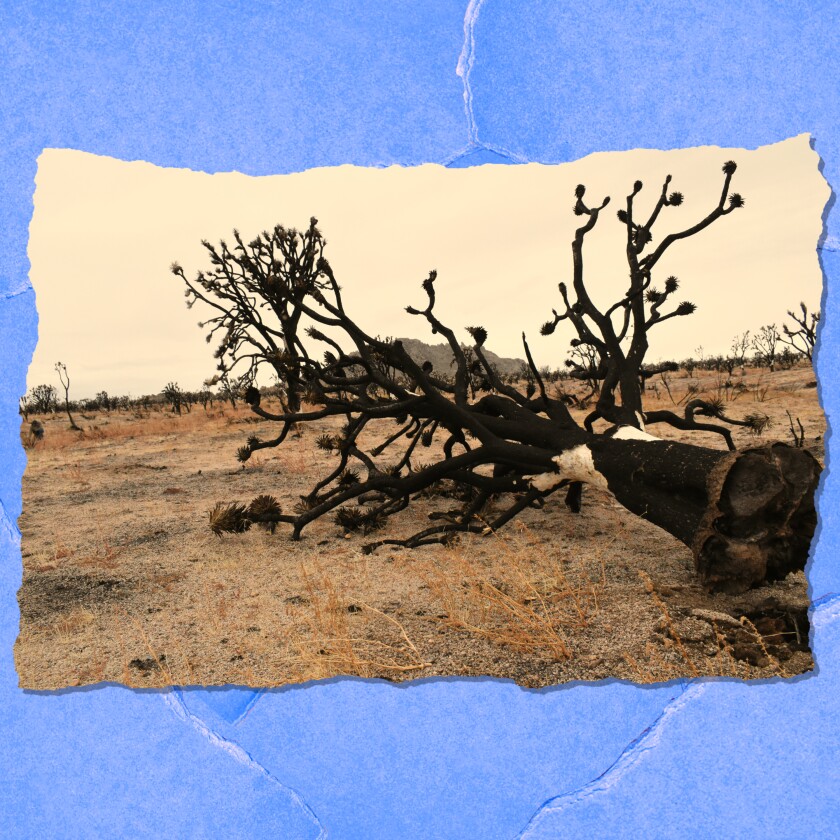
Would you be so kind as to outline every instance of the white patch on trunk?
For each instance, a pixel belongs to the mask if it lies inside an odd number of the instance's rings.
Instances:
[[[533,488],[543,492],[555,488],[563,481],[580,481],[608,490],[606,479],[595,467],[591,451],[585,443],[557,455],[552,459],[557,465],[557,472],[544,473],[525,477]]]
[[[639,427],[643,432],[645,429],[645,420],[644,415],[639,412],[635,412],[635,413],[640,425]]]
[[[644,431],[629,425],[625,425],[618,428],[613,436],[615,439],[626,440],[656,441],[660,439]]]

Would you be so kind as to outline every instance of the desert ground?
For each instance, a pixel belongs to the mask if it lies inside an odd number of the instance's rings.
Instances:
[[[76,415],[83,432],[71,432],[66,414],[44,416],[45,439],[28,448],[21,517],[23,581],[19,594],[20,632],[14,654],[22,688],[41,690],[111,681],[137,687],[193,684],[271,686],[341,675],[403,680],[447,675],[509,678],[526,687],[613,677],[644,683],[706,674],[751,679],[800,674],[814,668],[808,644],[808,584],[802,572],[739,596],[706,594],[695,581],[690,550],[670,535],[624,510],[605,492],[586,487],[582,514],[569,513],[559,492],[543,510],[530,510],[497,534],[462,538],[456,545],[362,552],[360,546],[374,538],[345,533],[330,517],[310,525],[296,543],[282,524],[274,534],[259,528],[219,539],[207,526],[213,505],[271,492],[289,511],[336,456],[314,446],[317,435],[338,430],[340,420],[327,421],[274,449],[257,451],[244,466],[234,456],[248,435],[272,427],[244,407],[218,403],[204,411],[200,405],[179,417],[165,409]],[[822,461],[825,425],[810,364],[772,373],[751,368],[733,378],[743,386],[722,391],[720,374],[702,371],[671,373],[667,390],[659,377],[650,383],[647,407],[671,408],[690,392],[728,397],[726,413],[739,418],[756,411],[769,415],[772,425],[758,438],[740,427],[733,432],[738,448],[792,440],[787,412],[802,422],[806,446]],[[430,511],[452,508],[452,500],[433,496],[419,500],[388,523],[389,535],[408,536],[426,525]],[[661,436],[721,448],[720,437],[657,425],[648,430]]]

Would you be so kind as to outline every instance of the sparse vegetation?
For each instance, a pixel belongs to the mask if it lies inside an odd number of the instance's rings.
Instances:
[[[220,544],[201,514],[204,498],[229,499],[231,483],[257,497],[267,479],[277,482],[276,503],[290,511],[305,493],[312,471],[335,463],[336,453],[315,448],[316,438],[339,436],[342,418],[326,418],[281,449],[254,452],[243,474],[233,454],[244,429],[263,437],[270,422],[245,423],[254,417],[247,404],[174,415],[160,399],[146,414],[96,408],[81,434],[70,431],[60,412],[34,416],[45,429],[24,477],[22,631],[17,653],[22,680],[41,687],[119,679],[138,686],[224,683],[257,685],[318,678],[337,672],[394,679],[441,674],[492,674],[535,685],[612,676],[651,682],[691,673],[680,652],[657,627],[661,613],[640,582],[637,567],[652,577],[697,671],[755,678],[779,673],[755,645],[735,638],[738,604],[729,596],[707,596],[691,580],[689,553],[676,541],[610,503],[608,495],[593,491],[586,519],[566,515],[561,508],[523,511],[521,527],[420,554],[400,551],[363,555],[360,546],[369,538],[327,520],[314,526],[310,541],[292,544],[256,527]],[[814,389],[799,387],[813,376],[809,365],[773,373],[748,367],[743,381],[751,392],[759,381],[766,394],[761,407],[779,430],[788,428],[787,409],[803,424],[806,446],[820,457],[824,424]],[[689,640],[681,629],[695,608],[730,614],[730,626],[719,622],[721,654],[714,636]],[[788,674],[808,670],[807,627],[798,619],[802,648],[790,634],[794,659],[785,659],[767,627],[768,649]],[[406,534],[430,513],[447,513],[459,500],[432,493],[417,501],[413,517],[401,526]],[[683,400],[692,382],[709,400],[717,387],[717,373],[698,369],[694,380],[671,379],[675,401]],[[803,612],[808,606],[804,578],[771,591],[796,593]],[[751,446],[750,430],[740,426],[734,433],[738,447]],[[581,397],[589,389],[585,383],[570,378],[563,386]],[[339,479],[343,485],[356,484],[362,476],[349,468]],[[645,410],[668,398],[647,390]],[[758,629],[765,627],[753,606],[746,609]],[[398,620],[416,651],[406,642],[399,627],[378,613]],[[719,435],[707,435],[704,445],[719,446]],[[422,452],[439,452],[440,442],[433,440]],[[668,429],[665,438],[679,440],[679,429]],[[572,405],[569,409],[580,419],[587,411]],[[127,481],[133,494],[129,505],[124,492]],[[32,502],[50,498],[50,508]]]
[[[787,324],[783,325],[783,334],[779,336],[779,340],[790,346],[785,349],[792,349],[796,355],[803,355],[812,362],[817,339],[816,335],[820,319],[820,311],[809,313],[804,302],[800,302],[800,312],[788,311],[787,315],[794,323],[793,328]]]
[[[775,324],[769,324],[761,327],[757,333],[753,336],[752,342],[752,346],[756,354],[756,362],[768,368],[771,373],[775,370],[777,355],[777,349],[780,342],[780,336]]]
[[[22,682],[32,688],[115,679],[141,686],[204,682],[261,685],[347,674],[396,680],[444,674],[503,676],[529,686],[612,676],[649,680],[723,673],[756,677],[802,673],[813,665],[807,645],[807,590],[802,572],[815,522],[813,494],[820,468],[824,422],[808,381],[818,314],[790,315],[798,328],[768,326],[736,336],[727,354],[711,355],[700,346],[691,359],[647,361],[649,335],[661,322],[694,314],[694,303],[677,300],[677,277],[654,279],[660,258],[674,245],[745,206],[731,186],[736,166],[725,163],[719,202],[675,232],[654,240],[654,223],[684,202],[666,178],[647,215],[640,212],[638,181],[616,216],[626,241],[629,288],[611,306],[596,308],[584,279],[584,243],[610,200],[589,203],[583,184],[575,190],[574,213],[582,220],[573,240],[571,282],[559,284],[561,306],[540,331],[547,340],[563,321],[575,331],[566,363],[539,366],[523,333],[523,360],[493,356],[484,326],[468,326],[466,343],[438,318],[436,271],[422,283],[424,303],[406,309],[446,342],[434,347],[368,333],[348,312],[315,218],[304,231],[278,226],[252,239],[204,245],[211,265],[192,279],[175,263],[189,305],[205,309],[206,339],[216,344],[217,373],[192,392],[171,379],[159,393],[137,397],[101,393],[73,403],[66,366],[56,364],[70,429],[61,418],[54,386],[39,385],[20,401],[22,439],[29,452],[22,531],[25,569],[17,656]],[[757,440],[781,423],[793,445],[758,445]],[[567,509],[546,503],[562,487]],[[275,535],[277,525],[290,525],[292,541]],[[758,603],[755,584],[773,596]]]

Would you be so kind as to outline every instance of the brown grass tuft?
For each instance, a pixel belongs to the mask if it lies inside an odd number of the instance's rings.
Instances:
[[[422,670],[429,666],[398,620],[367,604],[350,604],[339,595],[329,575],[316,563],[312,572],[302,565],[300,571],[307,596],[304,608],[289,608],[298,620],[296,631],[288,640],[293,653],[290,664],[296,679],[317,679],[338,674],[355,675],[363,677],[387,677],[391,674]]]
[[[716,651],[711,655],[689,651],[683,642],[667,607],[657,591],[655,584],[646,572],[638,571],[645,589],[660,612],[667,634],[663,644],[664,651],[648,641],[645,650],[647,663],[642,663],[635,657],[625,653],[624,660],[634,671],[637,681],[644,683],[665,681],[686,676],[717,676],[750,679],[753,674],[751,665],[746,661],[735,656],[735,651],[715,621],[711,623],[715,641]],[[789,676],[778,660],[769,653],[762,635],[748,618],[742,617],[740,622],[749,632],[769,663],[775,676],[785,677]],[[667,653],[672,650],[678,654],[677,662]]]
[[[599,596],[605,585],[605,570],[603,553],[596,565],[600,568],[599,576],[593,581],[581,566],[564,569],[564,562],[523,524],[513,525],[515,533],[493,534],[496,547],[494,564],[488,568],[476,559],[471,540],[465,540],[457,546],[445,549],[439,562],[429,564],[421,577],[444,609],[440,620],[447,626],[518,651],[548,654],[555,661],[567,660],[574,656],[565,632],[586,627],[598,611]]]

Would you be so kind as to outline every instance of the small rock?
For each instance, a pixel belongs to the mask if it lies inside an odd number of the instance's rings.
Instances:
[[[736,626],[740,627],[740,621],[729,614],[717,611],[704,609],[691,609],[691,615],[695,617],[711,623],[713,622],[720,624],[731,626]]]
[[[675,628],[681,639],[685,641],[698,642],[709,639],[713,634],[712,628],[707,622],[694,618],[688,618],[678,623]]]

